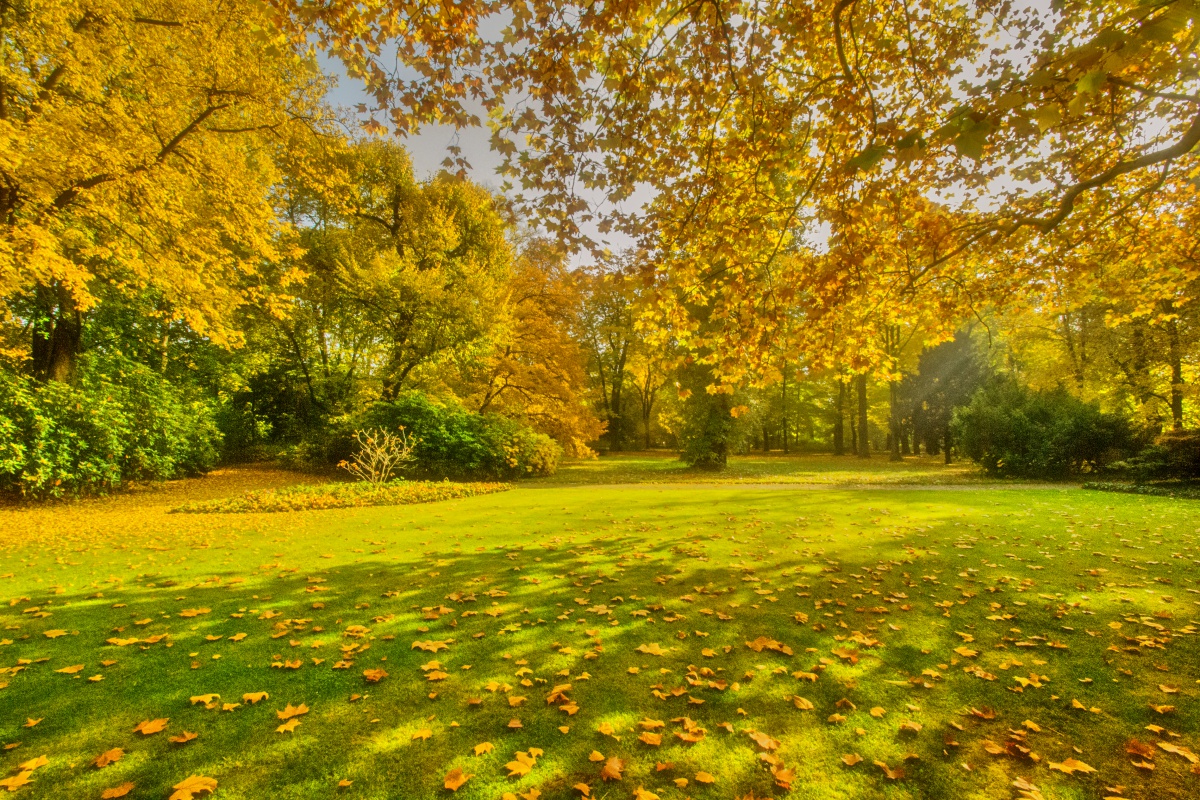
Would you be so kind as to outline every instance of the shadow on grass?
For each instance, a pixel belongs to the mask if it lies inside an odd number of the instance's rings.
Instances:
[[[1104,604],[1094,616],[1081,616],[1064,601],[1042,599],[1014,582],[945,571],[953,562],[919,554],[899,535],[869,551],[849,542],[824,552],[791,536],[792,554],[772,554],[760,543],[696,532],[528,535],[524,546],[495,547],[396,565],[381,559],[317,570],[210,573],[207,582],[165,585],[149,576],[88,593],[38,596],[0,611],[12,642],[0,648],[3,667],[25,669],[2,676],[0,739],[21,745],[4,754],[6,770],[44,754],[50,760],[17,795],[35,798],[98,797],[102,789],[132,780],[132,797],[166,797],[172,785],[193,774],[215,777],[225,798],[301,798],[333,796],[344,778],[347,796],[370,798],[445,798],[441,779],[453,766],[475,775],[455,796],[482,799],[538,788],[546,798],[577,797],[573,784],[588,783],[595,797],[629,797],[639,785],[669,799],[783,795],[745,730],[756,729],[781,742],[773,755],[794,772],[792,797],[1007,797],[1014,776],[1060,786],[1060,796],[1136,779],[1157,798],[1190,797],[1186,760],[1163,756],[1149,777],[1132,770],[1123,744],[1156,720],[1194,742],[1200,723],[1193,700],[1199,652],[1195,637],[1172,637],[1145,625],[1114,632],[1107,624],[1129,618]],[[1043,762],[985,754],[983,740],[1002,742],[1028,718],[1043,730],[1027,736]],[[219,692],[221,703],[239,703],[248,692],[268,692],[270,699],[224,711],[191,703],[191,697]],[[504,764],[532,746],[545,751],[528,776],[509,778]],[[621,782],[602,783],[592,751],[626,761]],[[1073,755],[1099,769],[1096,775],[1061,776],[1045,767]],[[289,703],[310,707],[293,733],[277,733],[277,711]],[[1161,664],[1189,702],[1153,694]],[[659,747],[639,741],[638,720],[663,720]],[[546,702],[552,686],[568,683],[575,715]],[[707,732],[690,746],[675,736],[687,716]],[[746,647],[760,635],[791,647],[793,655]],[[89,765],[97,755],[118,746],[126,755],[104,770]],[[166,732],[142,737],[135,724],[169,717]],[[878,759],[909,774],[893,782],[871,763]],[[1017,694],[1014,675],[1050,678]],[[1151,699],[1180,706],[1165,718],[1147,708]],[[107,638],[152,638],[159,643],[105,644]],[[1015,618],[989,622],[992,601]],[[412,648],[417,641],[446,643],[434,653]],[[365,680],[368,668],[389,673],[377,684]],[[856,768],[842,765],[847,752],[865,757]],[[168,741],[185,730],[199,735],[185,744]],[[995,709],[994,720],[971,715],[970,708]],[[701,769],[717,778],[711,786],[695,782]],[[801,712],[791,698],[799,695],[815,707]],[[473,755],[482,741],[495,745],[491,754]],[[26,613],[32,605],[51,612],[48,618]],[[995,680],[966,674],[972,664]],[[665,655],[638,652],[657,643]],[[855,644],[854,632],[880,646]],[[598,733],[606,722],[620,739]]]

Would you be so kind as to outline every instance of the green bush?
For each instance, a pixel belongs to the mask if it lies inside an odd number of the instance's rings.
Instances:
[[[123,360],[101,364],[94,360],[84,360],[78,385],[53,382],[39,384],[26,377],[0,370],[0,491],[35,498],[109,492],[124,481],[162,479],[208,471],[216,461],[219,436],[206,404],[185,399],[160,376],[141,365]]]
[[[1111,470],[1140,482],[1151,481],[1193,481],[1200,478],[1200,431],[1196,430],[1170,431],[1162,434],[1133,457],[1125,461],[1111,465]]]
[[[1133,438],[1129,422],[1118,416],[1102,412],[1096,405],[1080,401],[1061,388],[1051,391],[1032,391],[1011,381],[1000,381],[978,391],[968,406],[956,410],[954,418],[955,437],[964,453],[980,464],[989,475],[1044,479],[1060,479],[1095,470],[1120,457],[1131,445]]]
[[[377,403],[349,424],[349,429],[404,429],[421,440],[414,451],[416,465],[407,471],[436,479],[480,478],[506,480],[529,476],[545,476],[555,473],[562,454],[561,447],[550,437],[533,431],[518,422],[496,415],[474,413],[455,403],[437,403],[421,392],[406,393],[391,401]],[[329,453],[330,459],[336,461],[350,456],[352,441],[348,432],[339,436]]]

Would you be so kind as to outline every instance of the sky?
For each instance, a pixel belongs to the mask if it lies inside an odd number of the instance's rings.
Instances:
[[[412,156],[415,172],[419,178],[428,178],[442,168],[441,163],[447,155],[446,147],[452,143],[456,132],[452,126],[427,126],[416,135],[401,140]],[[485,127],[459,131],[459,142],[464,155],[471,164],[470,178],[490,189],[498,191],[501,181],[495,172],[500,163],[500,157],[489,148],[489,132]],[[375,99],[367,94],[361,81],[347,76],[341,62],[324,54],[319,54],[320,66],[326,74],[334,77],[337,83],[328,96],[333,105],[342,107],[354,119],[364,123],[371,118],[371,114],[360,114],[355,109],[361,103],[372,109],[376,104]],[[374,118],[390,130],[389,120],[385,114],[379,112]]]
[[[442,162],[448,155],[446,148],[453,143],[456,135],[463,155],[472,166],[468,173],[471,180],[493,192],[500,193],[503,180],[497,173],[502,158],[490,148],[490,131],[484,126],[455,131],[452,126],[434,125],[422,128],[417,134],[399,139],[411,155],[416,176],[420,179],[431,177],[443,168]],[[325,74],[335,78],[336,84],[328,96],[331,103],[342,108],[349,118],[364,123],[373,117],[369,113],[359,113],[356,109],[361,104],[370,109],[378,104],[366,91],[362,82],[347,75],[340,61],[318,51],[318,61]],[[633,241],[618,233],[600,234],[593,223],[581,223],[580,228],[594,240],[617,253],[633,245]],[[577,254],[570,258],[571,267],[576,267],[595,262],[591,255]],[[386,114],[378,111],[373,118],[390,131],[392,127]],[[650,200],[645,192],[635,194],[634,204]],[[480,105],[476,112],[482,119],[487,116]],[[598,203],[604,198],[598,196],[592,201]]]

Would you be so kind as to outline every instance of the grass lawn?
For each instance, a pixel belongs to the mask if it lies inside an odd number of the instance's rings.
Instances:
[[[1055,488],[813,490],[756,486],[565,486],[531,481],[511,492],[423,505],[258,514],[167,514],[182,502],[299,480],[283,472],[240,471],[106,500],[0,512],[0,693],[0,769],[19,798],[96,798],[132,783],[126,798],[168,798],[189,777],[215,779],[217,798],[525,798],[697,798],[774,797],[811,798],[1195,798],[1200,780],[1200,638],[1200,502]],[[446,775],[470,776],[452,796]]]

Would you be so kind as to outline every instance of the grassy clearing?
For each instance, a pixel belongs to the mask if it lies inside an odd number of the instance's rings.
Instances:
[[[239,513],[284,512],[339,508],[418,504],[485,495],[510,490],[513,485],[505,483],[453,483],[446,481],[393,481],[377,486],[367,483],[328,483],[313,485],[306,484],[287,487],[248,491],[234,497],[190,502],[172,510],[176,513]]]
[[[56,507],[0,509],[0,665],[0,738],[5,778],[45,756],[16,798],[99,798],[103,790],[133,782],[129,798],[164,798],[189,775],[213,778],[218,798],[445,798],[444,777],[456,767],[471,775],[456,798],[577,798],[584,783],[593,797],[632,798],[639,789],[669,800],[771,796],[799,798],[1004,798],[1018,796],[1012,781],[1024,778],[1048,798],[1124,797],[1193,798],[1192,751],[1200,751],[1200,645],[1196,639],[1200,536],[1193,502],[1055,488],[936,491],[655,487],[532,488],[429,505],[215,516],[167,514],[182,502],[246,480],[287,483],[290,477],[262,472],[183,483],[158,492]],[[511,778],[505,765],[534,747],[543,751],[527,774]],[[289,733],[277,712],[303,704],[309,709]],[[1067,774],[1051,767],[1072,757],[1097,771]],[[124,755],[102,770],[91,761],[116,747]],[[168,719],[160,733],[134,733],[139,722]],[[600,778],[614,757],[620,762],[620,781]],[[260,691],[270,696],[253,705],[242,696]]]
[[[675,454],[662,451],[609,455],[596,459],[566,460],[554,476],[529,480],[530,485],[595,485],[637,483],[699,483],[707,485],[762,483],[857,486],[902,485],[954,485],[986,482],[974,464],[966,462],[945,465],[940,457],[907,457],[901,462],[889,462],[885,453],[865,461],[852,456],[835,457],[824,455],[752,455],[731,457],[728,469],[720,474],[689,469]],[[1003,484],[994,480],[987,483]]]

